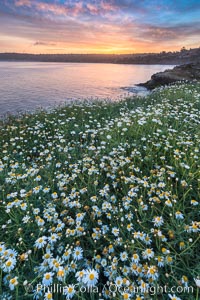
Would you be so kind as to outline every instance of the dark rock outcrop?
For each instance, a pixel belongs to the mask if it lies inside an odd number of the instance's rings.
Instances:
[[[172,69],[165,70],[164,72],[160,72],[155,74],[151,76],[151,80],[148,81],[144,83],[139,84],[139,86],[143,86],[150,90],[151,90],[157,87],[174,83],[182,81],[192,82],[193,80],[200,81],[200,62],[197,63],[193,63],[177,66]]]

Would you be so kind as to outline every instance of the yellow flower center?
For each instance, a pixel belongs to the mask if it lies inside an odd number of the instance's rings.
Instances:
[[[15,278],[11,279],[10,282],[11,284],[15,284],[16,280]]]
[[[59,270],[57,273],[58,276],[64,276],[64,271],[63,270]]]
[[[68,293],[72,293],[73,292],[73,288],[71,287],[68,288]]]
[[[133,270],[136,270],[137,269],[137,265],[135,264],[133,264],[132,267]]]
[[[90,280],[93,280],[95,276],[93,275],[95,274],[90,274],[89,277]]]
[[[155,270],[154,269],[150,269],[150,274],[154,274],[155,272]]]
[[[183,279],[186,283],[188,280],[189,279],[185,276],[183,276]]]
[[[83,277],[84,273],[85,272],[80,271],[79,276],[82,277]]]

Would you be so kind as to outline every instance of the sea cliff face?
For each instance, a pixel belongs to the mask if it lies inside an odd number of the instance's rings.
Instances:
[[[200,62],[196,63],[191,63],[178,66],[177,66],[172,69],[165,70],[164,72],[160,72],[153,75],[152,75],[150,80],[144,83],[139,84],[139,86],[143,86],[150,90],[160,86],[166,85],[180,81],[186,81],[193,82],[194,80],[199,81],[200,81]]]

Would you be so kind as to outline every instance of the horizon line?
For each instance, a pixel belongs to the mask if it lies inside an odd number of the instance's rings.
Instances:
[[[166,53],[181,52],[182,48],[183,49],[187,51],[198,49],[200,48],[200,46],[198,47],[186,49],[188,48],[184,47],[183,47],[179,50],[174,50],[169,51],[163,50],[159,52],[146,52],[128,53],[37,53],[19,52],[0,52],[0,54],[12,54],[29,55],[106,55],[110,56],[115,55],[115,56],[126,55],[134,55],[151,54],[160,54],[164,52]]]

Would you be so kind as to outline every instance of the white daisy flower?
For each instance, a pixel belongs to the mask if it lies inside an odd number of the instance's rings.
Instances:
[[[98,281],[99,276],[97,272],[98,271],[96,271],[93,269],[90,269],[86,270],[84,274],[83,281],[88,287],[95,286]]]
[[[43,285],[48,286],[52,284],[53,280],[53,275],[55,275],[51,272],[47,272],[49,273],[45,273],[43,278],[42,283]]]
[[[146,249],[146,250],[142,252],[143,258],[148,259],[155,257],[154,256],[154,251],[151,249],[150,248]]]
[[[197,287],[200,288],[200,279],[198,278],[194,279],[195,282]]]
[[[54,233],[53,234],[52,233],[50,237],[48,237],[48,240],[51,245],[52,244],[56,242],[58,238],[58,235]]]
[[[156,216],[156,218],[155,216],[153,220],[154,226],[158,227],[162,225],[164,222],[163,217],[161,216]]]
[[[47,292],[46,294],[45,292],[45,300],[53,300],[53,296],[51,292]]]
[[[121,261],[126,261],[128,259],[128,255],[126,251],[125,251],[121,253],[120,252],[120,257]]]
[[[6,263],[2,266],[4,267],[2,267],[4,272],[9,272],[14,269],[14,268],[16,264],[16,259],[11,257],[5,262]]]
[[[113,227],[112,232],[114,236],[118,236],[119,234],[119,229],[117,227]]]
[[[0,244],[0,257],[2,255],[5,250],[5,248],[4,244]]]
[[[184,218],[183,214],[179,211],[178,210],[175,214],[176,219],[184,219]]]
[[[76,272],[75,276],[78,282],[84,281],[83,280],[85,272],[85,270],[80,271]]]
[[[135,252],[132,256],[132,261],[136,263],[138,263],[140,259],[138,254],[136,253]]]
[[[63,281],[63,279],[65,276],[65,269],[62,267],[61,266],[57,272],[57,277],[59,281]]]
[[[18,277],[15,277],[11,279],[10,278],[9,285],[10,290],[14,290],[15,287],[18,283],[18,279],[17,281]]]
[[[63,293],[64,291],[65,296],[66,294],[66,299],[71,299],[74,295],[76,293],[75,286],[73,285],[69,285],[65,287]]]
[[[56,192],[55,192],[51,194],[52,198],[54,199],[58,198],[58,196]]]
[[[47,239],[46,236],[43,236],[39,238],[35,241],[35,247],[39,249],[44,247],[46,244],[47,243],[46,240]]]
[[[119,276],[115,279],[115,283],[117,287],[120,287],[123,283],[122,277],[120,276]]]

